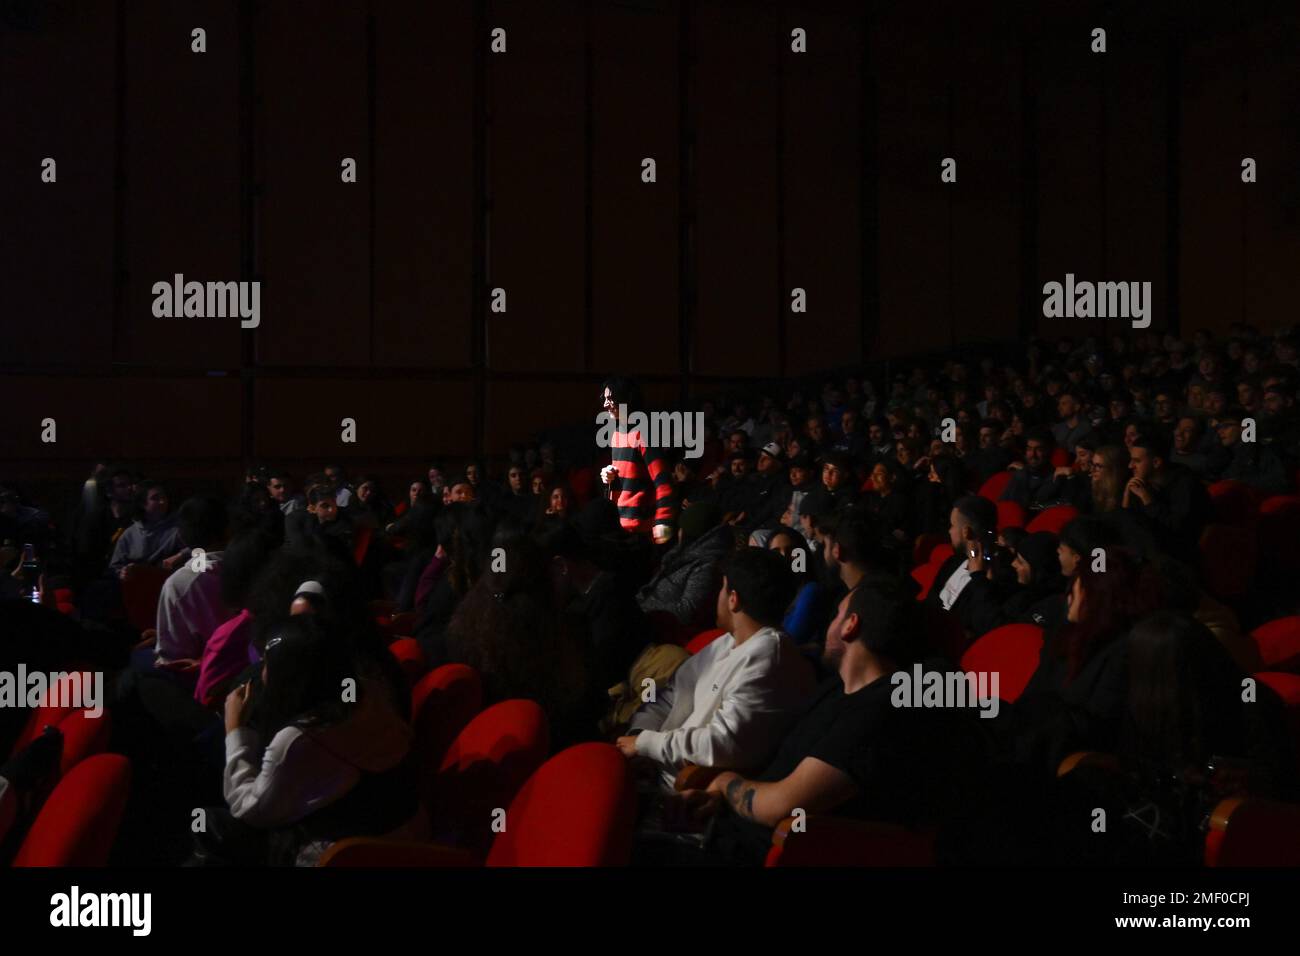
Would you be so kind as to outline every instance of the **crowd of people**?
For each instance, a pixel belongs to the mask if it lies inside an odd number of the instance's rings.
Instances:
[[[1031,343],[1006,363],[995,352],[921,360],[807,382],[745,387],[699,403],[706,438],[700,457],[654,447],[623,426],[603,462],[542,442],[513,448],[496,480],[482,461],[431,465],[391,497],[382,480],[331,464],[301,481],[274,466],[250,469],[237,496],[195,495],[174,508],[166,486],[124,465],[98,464],[72,503],[0,488],[5,660],[58,670],[89,663],[113,672],[113,747],[134,758],[137,783],[118,858],[159,864],[312,863],[332,841],[358,834],[422,840],[432,829],[418,802],[409,686],[375,617],[399,615],[430,667],[461,662],[482,675],[485,704],[526,697],[545,709],[554,751],[587,740],[607,740],[625,755],[644,792],[635,860],[651,863],[761,863],[775,825],[794,811],[881,820],[937,833],[941,861],[1195,863],[1207,805],[1235,792],[1297,800],[1297,766],[1280,702],[1263,686],[1245,702],[1241,683],[1260,666],[1247,630],[1298,608],[1294,591],[1265,554],[1249,590],[1217,600],[1200,542],[1214,515],[1209,484],[1229,479],[1260,498],[1296,492],[1300,431],[1298,334],[1263,335],[1242,325],[1225,342],[1199,331],[1188,343],[1157,335]],[[1038,666],[1020,698],[986,721],[971,707],[910,708],[897,704],[894,679],[915,666],[948,674],[971,642],[1004,623],[1038,625],[1045,635]],[[135,631],[127,609],[134,583],[163,578],[152,628]],[[608,412],[640,403],[635,382],[611,378],[592,399]],[[1056,775],[1063,758],[1082,750],[1114,755],[1109,769]],[[1078,514],[1056,531],[1025,531],[1033,515],[1066,504]],[[950,550],[925,593],[912,572],[934,544]],[[1090,808],[1114,806],[1117,826],[1095,838]],[[30,779],[32,757],[15,754],[0,779]],[[0,724],[0,754],[7,754],[22,725],[19,714]],[[721,634],[692,656],[683,645],[709,628]],[[191,832],[192,807],[209,808],[205,832]]]

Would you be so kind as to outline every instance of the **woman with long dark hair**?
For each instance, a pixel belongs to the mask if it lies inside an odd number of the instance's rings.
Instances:
[[[346,836],[416,834],[420,817],[410,755],[410,726],[394,710],[385,687],[364,675],[336,625],[317,615],[299,615],[283,623],[267,642],[256,714],[249,713],[255,685],[250,681],[233,690],[225,700],[226,760],[222,791],[229,808],[200,841],[199,861],[311,865],[331,842]]]
[[[1105,553],[1105,569],[1096,561],[1081,562],[1071,582],[1065,623],[1047,634],[1036,670],[1014,708],[1015,760],[1054,773],[1062,758],[1077,750],[1115,751],[1125,704],[1126,680],[1126,637],[1133,624],[1153,606],[1152,587],[1126,551],[1114,547]]]

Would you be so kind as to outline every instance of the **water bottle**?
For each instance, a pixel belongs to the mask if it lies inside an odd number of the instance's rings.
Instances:
[[[40,566],[36,557],[34,545],[30,543],[24,545],[21,567],[24,590],[32,602],[37,604],[41,603],[41,596],[39,584],[40,580]]]

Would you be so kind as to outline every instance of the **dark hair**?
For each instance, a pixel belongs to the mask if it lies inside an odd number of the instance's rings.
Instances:
[[[1127,723],[1122,746],[1125,760],[1139,769],[1160,773],[1177,773],[1193,768],[1200,770],[1215,754],[1245,757],[1245,715],[1239,696],[1242,674],[1209,630],[1185,613],[1158,611],[1136,623],[1127,640],[1128,665]]]
[[[340,721],[346,716],[350,705],[343,701],[343,681],[348,678],[357,679],[346,644],[328,622],[314,616],[301,615],[287,619],[277,627],[266,644],[265,655],[267,678],[257,712],[263,739],[268,740],[288,725],[326,725]]]
[[[1139,447],[1145,449],[1153,458],[1169,461],[1169,440],[1164,434],[1154,429],[1139,429],[1138,433],[1131,446],[1135,448]]]
[[[1114,641],[1123,639],[1136,619],[1154,607],[1149,590],[1139,571],[1135,560],[1125,548],[1112,548],[1107,553],[1106,571],[1094,570],[1092,561],[1081,562],[1075,575],[1083,592],[1083,607],[1081,620],[1076,623],[1066,623],[1062,630],[1064,639],[1058,651],[1068,660],[1068,676],[1070,680],[1076,677],[1097,652]]]
[[[722,572],[727,590],[737,595],[740,610],[760,624],[766,626],[779,626],[795,595],[795,581],[792,571],[780,554],[759,548],[747,547],[730,556],[723,564]]]
[[[214,548],[219,547],[228,527],[228,514],[226,504],[219,499],[208,496],[200,496],[191,498],[184,502],[178,511],[178,528],[181,540],[188,548]]]
[[[454,612],[446,630],[446,644],[450,660],[472,666],[481,674],[485,687],[485,703],[520,697],[539,701],[555,726],[575,704],[584,682],[582,661],[558,611],[543,549],[531,538],[513,537],[505,542],[505,571],[486,570]]]
[[[849,593],[847,611],[859,617],[863,645],[872,653],[896,662],[913,657],[914,631],[909,625],[907,607],[898,588],[874,585],[860,585]]]
[[[884,533],[879,518],[861,508],[854,508],[846,511],[829,534],[839,549],[839,559],[841,563],[883,568],[889,563],[883,548]]]
[[[1120,544],[1120,538],[1109,523],[1092,516],[1080,516],[1073,519],[1062,528],[1059,538],[1059,543],[1063,544],[1084,558],[1090,558],[1094,549],[1111,547]]]
[[[616,405],[620,404],[628,406],[629,411],[641,410],[642,396],[640,388],[636,381],[628,377],[615,375],[607,378],[601,383],[599,393],[600,399],[603,403],[605,389],[609,389]]]
[[[1026,430],[1025,435],[1026,444],[1030,441],[1036,441],[1048,448],[1054,449],[1056,444],[1055,436],[1051,430],[1042,426],[1035,426]]]
[[[316,505],[325,499],[335,499],[337,496],[337,488],[323,484],[317,484],[312,487],[308,494],[308,500],[310,505]]]
[[[983,497],[976,495],[966,495],[954,502],[953,507],[971,526],[974,534],[979,537],[996,530],[997,522],[997,509],[994,503]]]
[[[255,582],[275,547],[274,539],[262,529],[251,529],[234,538],[223,551],[220,576],[222,604],[234,612],[247,607]]]

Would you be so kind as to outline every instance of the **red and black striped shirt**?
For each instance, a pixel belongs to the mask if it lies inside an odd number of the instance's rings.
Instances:
[[[675,524],[676,510],[669,467],[657,448],[647,447],[640,432],[636,430],[625,432],[616,429],[611,436],[612,463],[617,469],[620,490],[617,501],[620,523],[624,530],[631,533],[650,533],[655,525],[664,524],[671,526]]]

